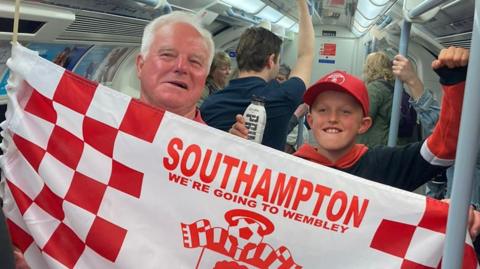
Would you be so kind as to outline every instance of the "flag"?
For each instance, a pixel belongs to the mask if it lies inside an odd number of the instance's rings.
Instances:
[[[3,208],[13,243],[22,250],[31,268],[319,268],[440,268],[445,232],[448,204],[372,182],[259,145],[149,106],[111,89],[87,80],[41,58],[37,53],[15,44],[7,66],[13,71],[8,88],[9,102],[3,129],[3,155],[1,159]],[[465,240],[464,269],[479,268],[469,235]]]

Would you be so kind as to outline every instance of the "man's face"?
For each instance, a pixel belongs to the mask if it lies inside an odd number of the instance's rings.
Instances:
[[[368,117],[363,117],[363,112],[361,107],[354,97],[347,93],[335,91],[325,91],[317,96],[309,114],[307,120],[311,128],[315,138],[319,145],[318,150],[321,154],[332,160],[337,160],[348,152],[355,143],[356,136],[367,131],[371,124],[371,119]]]
[[[195,111],[195,106],[203,90],[209,66],[209,51],[206,43],[200,34],[191,26],[185,23],[175,23],[159,27],[154,36],[149,52],[145,56],[139,55],[137,58],[137,75],[140,80],[141,86],[140,100],[155,107],[162,108],[177,114],[184,116]]]

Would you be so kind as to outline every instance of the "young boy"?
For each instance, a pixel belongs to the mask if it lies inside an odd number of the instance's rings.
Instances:
[[[444,93],[443,102],[439,121],[433,133],[423,142],[412,143],[402,147],[391,147],[381,146],[369,148],[362,144],[355,144],[356,135],[365,133],[372,124],[372,120],[368,115],[369,104],[368,93],[363,81],[345,72],[336,71],[326,75],[308,89],[304,96],[304,102],[310,106],[310,111],[307,120],[312,129],[313,134],[318,144],[317,148],[307,144],[303,145],[294,155],[374,181],[411,191],[425,183],[452,164],[455,155],[466,74],[466,67],[469,53],[467,49],[450,47],[452,48],[442,50],[437,60],[432,63],[433,69],[439,74]]]

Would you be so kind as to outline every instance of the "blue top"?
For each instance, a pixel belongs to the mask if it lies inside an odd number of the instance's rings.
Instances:
[[[302,101],[302,96],[306,89],[304,82],[300,78],[294,77],[280,84],[275,80],[268,82],[258,77],[247,77],[232,80],[225,89],[210,96],[204,102],[200,109],[203,120],[210,126],[222,130],[227,131],[231,128],[235,121],[235,116],[243,113],[250,103],[253,95],[265,98],[265,107],[267,115],[267,120],[262,143],[263,145],[283,151],[286,141],[288,123],[296,108]]]

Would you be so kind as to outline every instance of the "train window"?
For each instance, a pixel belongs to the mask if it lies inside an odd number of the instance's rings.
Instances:
[[[32,34],[37,32],[45,23],[46,22],[27,20],[23,20],[23,19],[19,21],[19,33],[25,33]],[[13,22],[14,20],[10,18],[0,18],[0,32],[12,32],[13,30]]]

